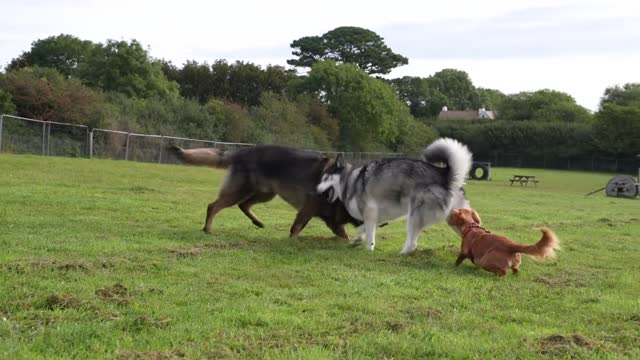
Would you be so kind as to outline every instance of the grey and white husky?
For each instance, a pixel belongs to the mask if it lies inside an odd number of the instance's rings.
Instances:
[[[373,250],[375,245],[375,233],[377,225],[407,215],[407,234],[402,253],[407,255],[417,248],[417,238],[421,230],[439,221],[444,221],[453,208],[466,208],[470,206],[463,189],[464,181],[472,163],[472,155],[466,146],[455,140],[447,138],[440,138],[423,150],[423,159],[381,159],[356,168],[348,164],[338,155],[334,164],[326,169],[317,188],[318,192],[326,195],[330,201],[341,200],[351,216],[364,222],[359,235],[351,242],[355,245],[361,241],[363,233],[366,234],[366,249]]]

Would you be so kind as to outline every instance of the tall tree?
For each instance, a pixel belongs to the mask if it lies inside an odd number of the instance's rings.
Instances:
[[[16,113],[21,116],[48,121],[54,121],[88,125],[92,127],[99,125],[103,118],[101,110],[103,105],[101,94],[83,85],[77,79],[67,79],[55,69],[35,67],[28,67],[7,73],[5,83],[6,91],[11,94],[11,100],[15,105]]]
[[[593,127],[595,140],[601,151],[616,155],[634,156],[640,153],[640,106],[623,106],[611,103],[605,103],[596,115]]]
[[[406,105],[399,100],[391,87],[383,81],[369,76],[353,64],[337,64],[332,61],[323,61],[315,64],[311,70],[307,78],[295,84],[293,91],[313,94],[328,106],[329,112],[339,120],[340,128],[341,148],[347,150],[362,151],[391,148],[396,142],[399,134],[399,129],[403,119],[411,116]]]
[[[15,114],[16,110],[16,108],[12,100],[11,94],[7,91],[1,88],[0,89],[0,114],[6,114],[11,115]]]
[[[622,87],[618,86],[610,87],[606,89],[602,98],[601,97],[600,105],[601,109],[605,104],[614,104],[622,106],[627,106],[636,105],[640,106],[640,83],[625,83]]]
[[[495,110],[499,109],[506,96],[507,95],[498,90],[485,88],[477,88],[476,90],[478,94],[480,104],[486,108],[486,109]]]
[[[90,86],[100,88],[106,91],[116,91],[126,95],[144,98],[156,96],[165,97],[173,97],[178,95],[178,84],[168,80],[162,71],[161,64],[151,59],[148,53],[136,39],[130,42],[109,40],[104,44],[98,44],[92,48],[91,52],[80,65],[78,71],[80,77],[84,83]]]
[[[477,110],[481,105],[479,96],[468,74],[464,71],[453,69],[444,69],[427,78],[428,87],[436,90],[447,98],[447,105],[450,109],[459,110]]]
[[[431,118],[435,116],[439,113],[443,106],[448,104],[448,98],[435,88],[430,87],[430,82],[425,78],[405,76],[406,77],[389,80],[396,91],[400,99],[408,105],[412,115],[417,118]]]
[[[53,36],[38,40],[33,42],[29,51],[23,53],[17,58],[13,59],[7,67],[7,71],[17,70],[24,67],[35,66],[53,68],[68,78],[73,77],[77,77],[77,73],[79,66],[89,54],[94,45],[91,41],[83,40],[71,35],[61,34],[57,36]]]
[[[309,36],[301,38],[292,42],[290,47],[295,50],[291,53],[298,58],[287,60],[288,64],[299,67],[311,67],[320,60],[332,60],[338,63],[349,63],[357,66],[368,74],[386,74],[396,67],[408,64],[408,59],[400,54],[395,53],[384,43],[384,39],[374,32],[370,30],[358,27],[339,27],[319,36]]]
[[[251,114],[258,134],[257,138],[260,143],[275,143],[292,146],[303,147],[309,149],[325,150],[330,148],[330,143],[325,132],[314,125],[310,124],[301,108],[284,96],[275,94],[268,92],[264,92],[260,98],[260,105],[252,108]]]
[[[522,92],[507,96],[502,102],[498,110],[500,118],[508,120],[558,121],[565,122],[584,122],[589,121],[592,117],[588,110],[576,103],[574,98],[568,94],[553,90],[545,89],[534,92]]]
[[[214,97],[215,89],[215,85],[211,68],[206,62],[200,64],[195,61],[187,61],[179,72],[179,78],[180,92],[183,97],[196,100],[202,104],[206,103],[210,98]]]

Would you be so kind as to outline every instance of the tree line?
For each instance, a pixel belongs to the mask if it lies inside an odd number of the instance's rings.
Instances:
[[[320,150],[416,152],[438,136],[452,136],[466,142],[477,155],[486,156],[496,152],[555,153],[582,155],[604,154],[619,156],[635,156],[640,150],[640,83],[630,83],[605,89],[598,111],[594,114],[577,104],[571,95],[550,89],[512,94],[475,86],[465,71],[446,68],[427,77],[381,78],[394,68],[408,63],[409,59],[393,52],[375,32],[357,27],[339,27],[320,36],[307,36],[291,42],[293,58],[287,64],[308,70],[301,75],[294,69],[276,65],[261,66],[245,61],[230,63],[223,59],[205,62],[188,61],[179,67],[163,59],[155,59],[137,40],[96,43],[64,34],[34,41],[30,49],[13,59],[0,74],[0,112],[38,119],[60,121],[110,129],[219,140],[232,142],[275,143]],[[450,110],[476,110],[483,106],[498,113],[497,121],[471,121],[437,120],[444,105]]]

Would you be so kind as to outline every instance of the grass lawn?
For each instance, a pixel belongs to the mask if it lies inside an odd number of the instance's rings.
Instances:
[[[253,207],[267,227],[259,230],[235,207],[222,211],[215,219],[211,237],[201,233],[206,204],[214,198],[225,172],[203,168],[98,160],[36,157],[0,154],[0,358],[15,359],[52,358],[117,358],[148,359],[199,358],[397,358],[537,358],[541,357],[616,358],[640,358],[640,200],[606,198],[603,192],[587,197],[583,195],[604,185],[614,175],[529,169],[492,169],[493,181],[470,181],[466,188],[468,197],[483,219],[483,227],[523,243],[532,243],[541,238],[537,226],[548,225],[559,235],[562,248],[557,259],[537,261],[524,257],[520,275],[501,277],[479,270],[467,261],[457,269],[453,266],[461,239],[443,223],[421,234],[417,251],[410,256],[399,256],[406,232],[404,219],[379,230],[375,253],[370,253],[334,238],[320,220],[312,220],[296,241],[286,238],[296,212],[280,199]],[[514,173],[533,174],[541,181],[536,188],[510,187],[507,179]]]

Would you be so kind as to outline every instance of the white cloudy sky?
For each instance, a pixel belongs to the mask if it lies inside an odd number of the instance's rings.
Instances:
[[[167,59],[180,66],[187,59],[210,62],[216,59],[243,60],[261,64],[285,64],[291,56],[290,41],[308,35],[320,35],[338,26],[360,26],[377,32],[393,50],[409,58],[409,64],[392,71],[391,78],[407,75],[426,77],[444,68],[454,68],[467,71],[476,86],[495,88],[507,93],[551,88],[569,93],[583,106],[596,111],[599,99],[606,87],[627,82],[640,82],[640,0],[579,1],[573,0],[490,0],[480,1],[374,0],[364,1],[328,0],[309,2],[294,0],[175,1],[121,0],[100,1],[90,0],[0,0],[0,65],[4,65],[23,51],[28,51],[33,40],[63,33],[98,42],[108,39],[136,39],[150,48],[152,57]]]

